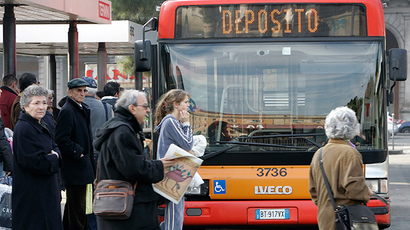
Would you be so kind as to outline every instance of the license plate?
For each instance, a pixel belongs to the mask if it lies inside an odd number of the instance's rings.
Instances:
[[[256,216],[255,218],[256,220],[267,219],[289,219],[289,209],[256,209],[255,212]]]

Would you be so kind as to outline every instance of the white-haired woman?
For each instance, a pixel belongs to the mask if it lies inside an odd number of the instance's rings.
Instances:
[[[56,230],[63,229],[61,218],[60,196],[60,192],[57,180],[57,174],[61,165],[60,151],[52,139],[48,126],[42,119],[46,115],[48,90],[38,85],[31,85],[22,92],[20,99],[21,112],[17,123],[14,129],[13,142],[14,156],[13,154],[13,173],[12,202],[13,207],[12,220],[12,229],[51,229]]]
[[[349,205],[366,203],[370,200],[371,192],[365,182],[362,157],[355,147],[349,140],[360,134],[360,125],[357,120],[355,112],[347,107],[338,107],[330,112],[327,116],[325,122],[325,131],[329,140],[323,149],[322,154],[323,166],[335,199],[336,206],[341,205]],[[312,200],[318,207],[318,221],[319,229],[324,230],[335,230],[335,213],[328,194],[319,164],[319,154],[320,148],[314,155],[310,166],[309,183],[309,190]]]

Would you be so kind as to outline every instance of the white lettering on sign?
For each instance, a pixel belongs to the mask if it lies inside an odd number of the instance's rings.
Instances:
[[[109,20],[110,20],[111,13],[111,9],[109,4],[99,1],[99,5],[98,7],[99,13],[99,17]]]
[[[267,194],[274,195],[272,194],[283,195],[289,195],[291,194],[293,189],[292,188],[291,186],[255,186],[255,193],[256,195],[261,194]]]

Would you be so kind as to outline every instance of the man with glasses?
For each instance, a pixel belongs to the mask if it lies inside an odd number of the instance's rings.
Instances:
[[[87,184],[91,184],[95,177],[95,171],[92,141],[92,134],[90,122],[90,110],[87,105],[83,103],[88,90],[89,83],[82,79],[77,78],[68,82],[68,94],[67,101],[61,109],[57,119],[56,132],[56,141],[62,153],[63,166],[61,170],[62,174],[62,179],[66,189],[66,201],[63,218],[63,225],[65,230],[73,230],[86,229],[87,222],[86,215],[86,192]]]

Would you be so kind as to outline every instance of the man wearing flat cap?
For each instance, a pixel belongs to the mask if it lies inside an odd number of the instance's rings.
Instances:
[[[85,203],[86,197],[86,192],[87,184],[92,184],[95,177],[95,168],[93,162],[93,157],[92,134],[90,123],[90,111],[87,105],[83,103],[89,83],[82,79],[77,78],[68,82],[68,94],[67,101],[61,109],[57,119],[56,130],[56,142],[61,150],[63,163],[62,171],[62,179],[66,189],[66,201],[63,218],[63,225],[65,230],[75,230],[86,229],[87,224]]]

